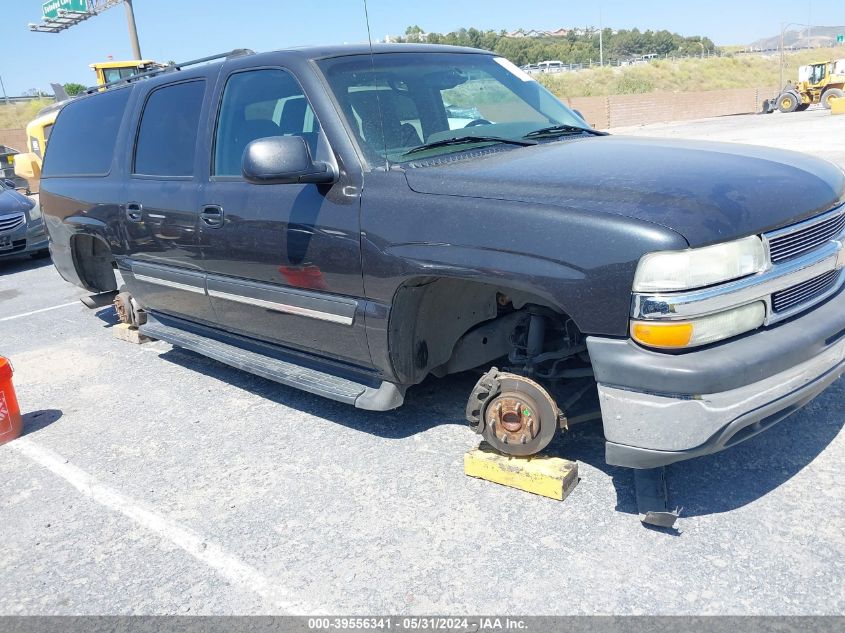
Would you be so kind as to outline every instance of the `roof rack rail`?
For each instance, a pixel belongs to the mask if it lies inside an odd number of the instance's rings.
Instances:
[[[92,86],[86,89],[84,94],[92,94],[99,91],[105,90],[119,86],[123,86],[140,79],[149,78],[166,73],[180,70],[185,67],[196,65],[220,59],[232,59],[244,56],[255,54],[253,50],[244,48],[240,48],[226,52],[180,63],[171,63],[149,71],[112,81],[102,85]]]

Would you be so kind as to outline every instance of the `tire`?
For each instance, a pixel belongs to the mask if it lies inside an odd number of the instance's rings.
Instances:
[[[821,99],[821,103],[825,109],[831,109],[831,105],[830,101],[835,98],[845,98],[845,93],[842,89],[836,88],[830,88],[822,95]]]
[[[800,103],[800,99],[793,93],[787,92],[780,95],[777,100],[777,107],[780,112],[785,113],[790,113],[795,111],[798,107]]]

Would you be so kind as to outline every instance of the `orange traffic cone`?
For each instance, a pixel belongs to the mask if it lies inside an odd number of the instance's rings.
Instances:
[[[8,359],[0,356],[0,445],[20,437],[22,430],[22,420],[12,381],[13,370]]]

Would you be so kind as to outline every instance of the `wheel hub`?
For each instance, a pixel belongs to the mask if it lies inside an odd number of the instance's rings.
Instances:
[[[565,421],[554,400],[543,387],[529,378],[499,371],[493,368],[480,379],[470,396],[467,408],[467,418],[472,428],[483,436],[492,447],[501,452],[520,456],[533,455],[546,447],[553,437],[559,425]]]
[[[536,404],[526,396],[522,395],[518,397],[506,396],[499,396],[493,399],[488,406],[486,414],[486,422],[498,440],[505,444],[525,444],[537,436],[539,429],[539,425],[536,415]]]

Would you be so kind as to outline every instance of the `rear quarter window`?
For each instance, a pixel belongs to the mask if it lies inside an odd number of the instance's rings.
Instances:
[[[148,97],[143,112],[137,135],[133,173],[148,176],[187,177],[193,174],[194,162],[201,108],[203,103],[205,83],[202,79],[167,85],[155,89]]]
[[[130,94],[130,88],[105,92],[71,102],[62,108],[52,129],[49,133],[49,149],[46,153],[42,173],[43,178],[59,176],[102,176],[109,172],[117,137]]]

